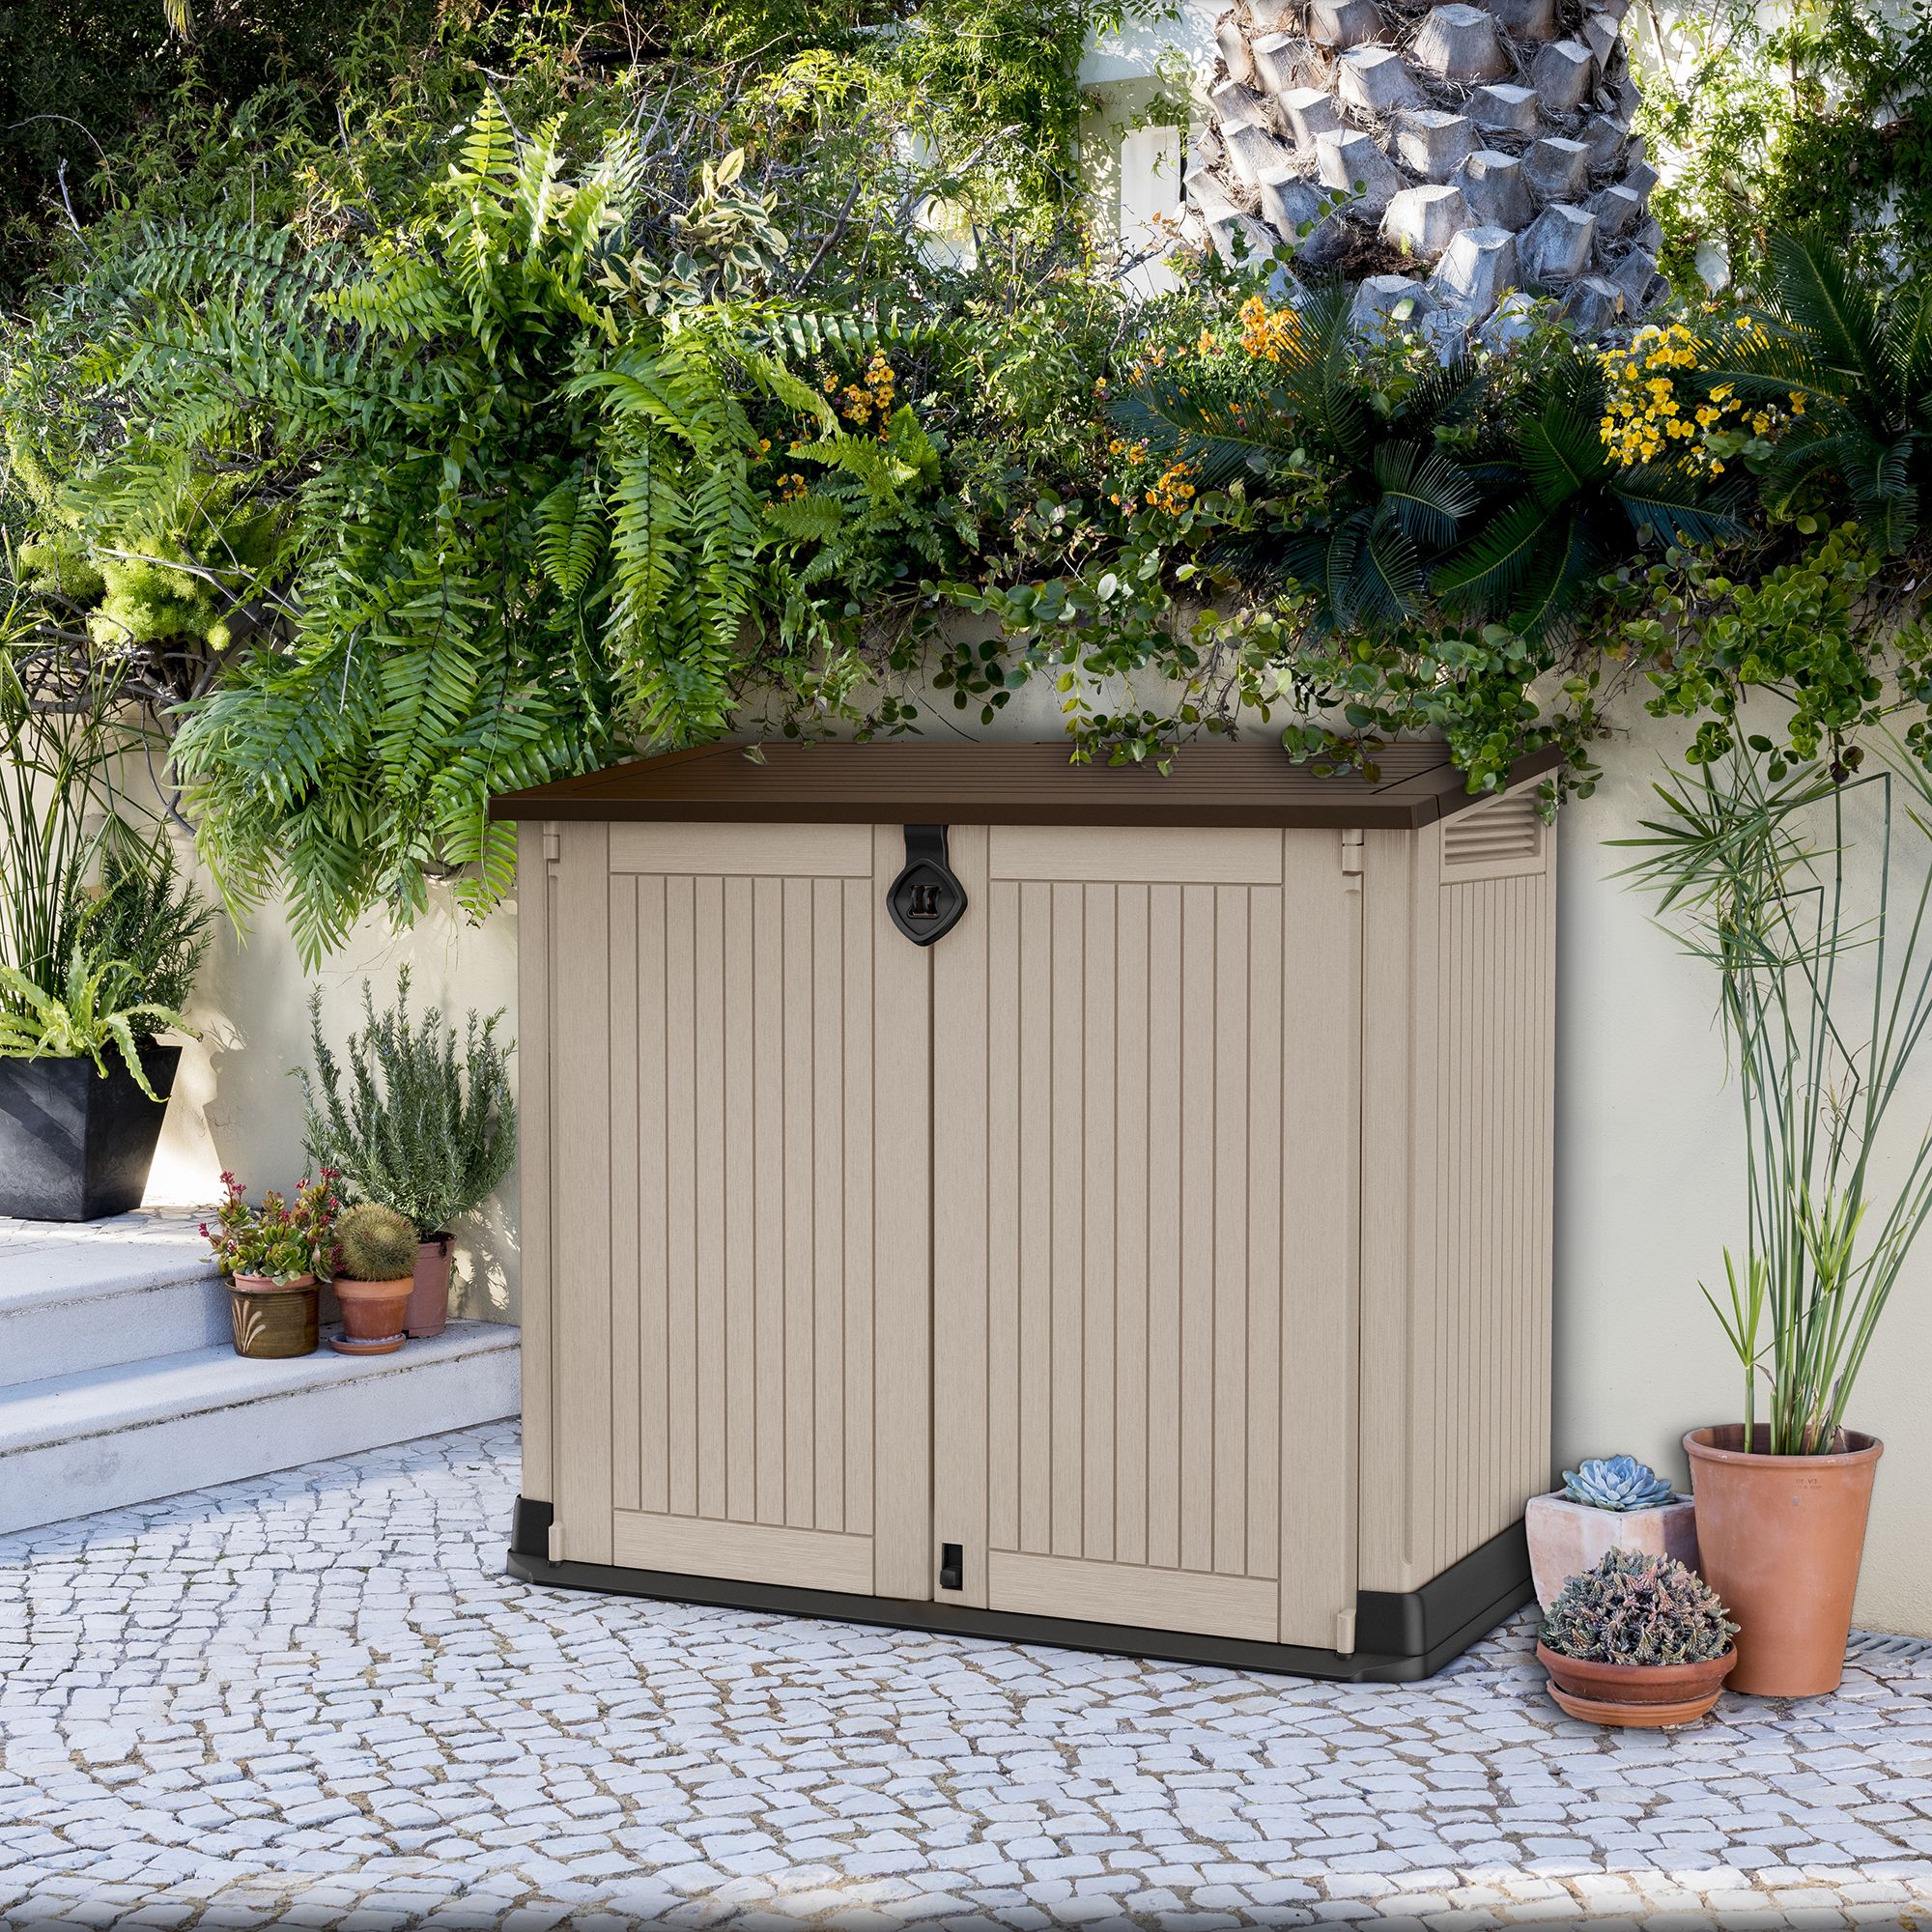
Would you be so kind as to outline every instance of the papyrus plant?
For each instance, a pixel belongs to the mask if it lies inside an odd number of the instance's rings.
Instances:
[[[1742,1255],[1725,1250],[1725,1287],[1704,1291],[1744,1368],[1747,1441],[1775,1454],[1829,1453],[1889,1296],[1932,1208],[1932,1131],[1921,1100],[1891,1114],[1932,1014],[1932,781],[1902,753],[1889,768],[1841,783],[1808,772],[1776,782],[1747,754],[1656,787],[1664,811],[1627,844],[1645,854],[1627,875],[1657,896],[1662,920],[1718,976],[1719,1014],[1745,1115],[1747,1223]],[[1876,849],[1858,852],[1846,835],[1849,797],[1867,792],[1877,808]]]

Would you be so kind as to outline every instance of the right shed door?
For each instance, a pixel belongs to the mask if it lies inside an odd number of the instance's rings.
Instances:
[[[967,918],[933,949],[934,1551],[936,1595],[996,1610],[1348,1650],[1354,1604],[1360,877],[1350,842],[1332,831],[954,827],[951,860],[971,899]],[[948,1543],[965,1559],[956,1595],[937,1574]]]

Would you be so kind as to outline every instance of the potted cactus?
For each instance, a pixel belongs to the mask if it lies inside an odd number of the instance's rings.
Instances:
[[[224,1194],[213,1227],[204,1221],[200,1227],[228,1284],[236,1352],[250,1359],[278,1359],[313,1353],[318,1342],[318,1277],[327,1271],[333,1243],[336,1208],[332,1174],[326,1169],[318,1179],[303,1179],[292,1198],[269,1190],[259,1208],[249,1207],[240,1180],[230,1172],[221,1174]]]
[[[360,1203],[344,1211],[336,1225],[336,1251],[333,1286],[343,1318],[343,1334],[331,1338],[330,1347],[340,1353],[370,1354],[397,1351],[405,1341],[409,1300],[413,1285],[418,1243],[414,1225],[399,1211],[378,1203]]]
[[[1533,1581],[1541,1607],[1548,1611],[1567,1578],[1593,1567],[1610,1548],[1673,1558],[1694,1569],[1699,1561],[1693,1503],[1675,1494],[1669,1483],[1634,1457],[1621,1454],[1607,1458],[1583,1460],[1576,1470],[1564,1470],[1562,1491],[1531,1498],[1524,1513]]]
[[[1738,1657],[1730,1639],[1737,1629],[1711,1586],[1674,1558],[1612,1548],[1593,1567],[1568,1579],[1545,1617],[1536,1650],[1553,1699],[1570,1716],[1608,1725],[1667,1729],[1695,1721],[1711,1712]]]

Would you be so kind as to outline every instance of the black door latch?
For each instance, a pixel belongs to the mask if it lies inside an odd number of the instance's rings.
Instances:
[[[967,898],[963,887],[948,867],[947,828],[942,825],[907,825],[904,829],[907,862],[889,889],[887,898],[888,912],[900,932],[917,946],[930,946],[953,927],[966,910]]]

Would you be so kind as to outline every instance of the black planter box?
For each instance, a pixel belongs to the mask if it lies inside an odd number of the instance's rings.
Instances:
[[[156,1103],[141,1092],[114,1048],[106,1056],[109,1073],[101,1078],[90,1058],[0,1059],[0,1215],[49,1221],[87,1221],[130,1210],[141,1204],[182,1049],[143,1042],[143,1066],[152,1087],[164,1097]]]

